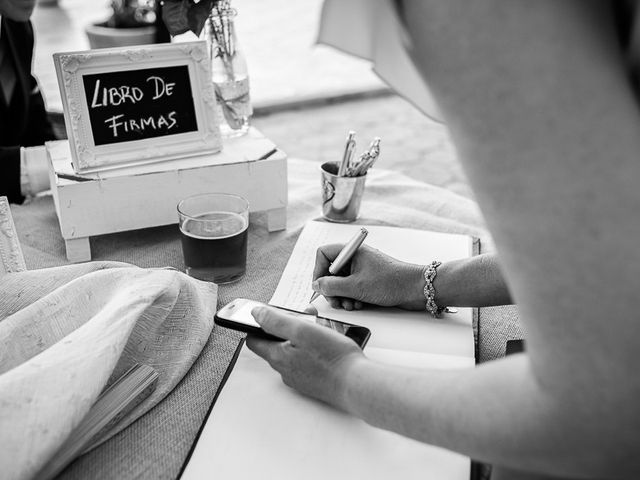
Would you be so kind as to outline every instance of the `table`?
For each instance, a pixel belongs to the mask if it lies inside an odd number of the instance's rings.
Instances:
[[[132,425],[100,447],[82,457],[64,471],[61,477],[66,479],[85,478],[147,478],[172,479],[176,477],[219,387],[242,335],[215,327],[201,355],[181,382],[162,402]],[[368,179],[359,222],[365,224],[384,224],[476,235],[490,248],[491,243],[475,203],[451,192],[416,181],[397,173],[373,169]],[[289,200],[286,231],[268,233],[263,215],[253,214],[250,220],[247,274],[240,282],[219,287],[218,306],[241,295],[267,302],[274,291],[303,223],[320,215],[320,180],[319,165],[309,161],[289,159]],[[144,267],[171,266],[184,270],[177,225],[166,226],[91,238],[93,257],[97,260],[120,260]],[[66,264],[64,240],[61,236],[51,197],[41,197],[26,205],[11,207],[28,268],[33,269]],[[480,362],[503,355],[505,338],[521,336],[511,308],[482,309],[479,320],[482,330],[478,343]],[[508,320],[507,327],[500,323]]]

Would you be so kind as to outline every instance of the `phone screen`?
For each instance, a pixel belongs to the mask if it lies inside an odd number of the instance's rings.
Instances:
[[[258,334],[262,331],[259,325],[255,320],[251,313],[254,308],[260,306],[265,306],[265,304],[257,301],[242,299],[238,299],[228,304],[217,312],[216,317],[217,323],[224,327],[237,329],[250,333]],[[333,330],[352,339],[363,349],[370,336],[370,331],[365,327],[359,326],[295,311],[275,306],[302,320],[312,322]]]
[[[266,305],[260,302],[249,300],[240,301],[236,300],[224,307],[217,315],[221,316],[226,313],[225,317],[228,319],[248,326],[260,328],[259,324],[255,320],[251,313],[252,309],[256,307]]]

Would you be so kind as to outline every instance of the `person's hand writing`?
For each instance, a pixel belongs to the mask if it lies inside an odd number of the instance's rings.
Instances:
[[[320,247],[317,251],[312,287],[316,291],[324,296],[333,308],[343,308],[347,310],[361,309],[364,303],[382,306],[395,306],[412,310],[424,310],[425,306],[424,293],[423,266],[402,262],[366,245],[361,246],[345,269],[336,276],[329,275],[329,267],[344,245],[331,244]]]
[[[255,319],[266,332],[284,339],[284,342],[267,340],[249,335],[246,341],[248,348],[268,362],[282,377],[284,383],[306,395],[344,409],[345,384],[344,380],[350,367],[364,356],[360,348],[350,339],[328,328],[311,323],[277,309],[265,307],[256,307],[252,312]]]

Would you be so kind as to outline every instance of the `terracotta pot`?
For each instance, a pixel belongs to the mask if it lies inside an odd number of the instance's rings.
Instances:
[[[136,45],[151,44],[155,43],[156,31],[156,27],[154,26],[127,28],[114,28],[90,24],[85,29],[91,49],[119,47]]]

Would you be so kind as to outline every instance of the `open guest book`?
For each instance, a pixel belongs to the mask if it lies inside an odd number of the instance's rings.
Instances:
[[[264,361],[243,346],[237,357],[236,363],[217,399],[187,461],[181,478],[191,480],[214,475],[218,478],[250,479],[263,478],[296,479],[411,479],[468,480],[470,476],[470,458],[425,444],[371,426],[359,419],[302,395],[284,385],[279,375]],[[475,363],[471,308],[436,319],[423,312],[410,312],[398,309],[370,307],[360,311],[333,310],[321,296],[314,304],[322,316],[368,327],[372,333],[364,354],[377,361],[414,368],[431,369],[473,368]],[[270,304],[303,311],[312,295],[311,282],[317,247],[329,243],[347,243],[361,226],[311,221],[303,229]],[[365,243],[397,258],[411,263],[426,264],[435,259],[445,261],[471,256],[473,246],[471,237],[383,226],[365,226],[370,231]]]

